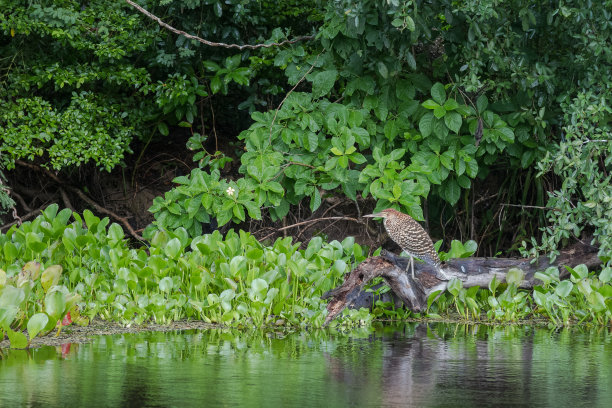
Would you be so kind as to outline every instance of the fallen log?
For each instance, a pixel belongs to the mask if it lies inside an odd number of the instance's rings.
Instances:
[[[328,314],[324,324],[327,324],[335,318],[347,307],[362,307],[365,303],[364,298],[371,303],[372,294],[363,291],[365,285],[373,279],[380,276],[389,286],[396,298],[408,308],[416,312],[421,312],[426,309],[428,296],[433,292],[446,290],[448,282],[437,278],[435,268],[427,264],[414,262],[415,278],[406,272],[409,259],[383,251],[381,256],[371,257],[365,260],[345,276],[345,280],[340,286],[325,293],[321,298],[330,300],[327,306]],[[589,269],[602,264],[597,255],[598,248],[580,242],[563,251],[552,264],[546,256],[536,260],[520,258],[468,258],[452,259],[442,265],[443,272],[450,278],[459,278],[465,288],[476,286],[487,287],[495,276],[501,282],[505,282],[506,275],[511,268],[518,268],[526,273],[520,288],[531,288],[538,283],[534,276],[536,272],[542,271],[551,266],[558,267],[562,279],[570,275],[565,266],[573,267],[584,263]]]

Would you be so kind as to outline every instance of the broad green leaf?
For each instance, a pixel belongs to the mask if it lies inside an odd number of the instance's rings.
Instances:
[[[335,272],[339,274],[343,274],[346,270],[347,269],[347,265],[345,261],[341,259],[338,259],[334,261],[333,268],[332,268]]]
[[[166,244],[164,248],[164,252],[168,257],[172,259],[176,259],[178,256],[181,250],[181,244],[179,239],[177,238],[173,238]]]
[[[438,290],[433,292],[428,296],[427,301],[427,309],[429,309],[435,300],[442,291],[443,290]]]
[[[159,122],[158,125],[158,131],[164,136],[168,136],[169,134],[169,130],[167,125],[163,122]]]
[[[3,249],[5,257],[7,262],[11,262],[17,258],[19,254],[19,252],[16,246],[12,242],[8,241],[4,243]]]
[[[27,337],[21,332],[8,329],[7,334],[9,338],[11,348],[22,349],[26,348],[28,345]]]
[[[412,32],[415,31],[415,23],[413,19],[409,16],[405,16],[405,20],[406,28],[410,31]]]
[[[314,98],[318,98],[327,95],[331,90],[336,80],[337,76],[337,70],[326,70],[318,73],[314,75],[312,80],[313,84],[312,89],[312,93]]]
[[[257,278],[252,281],[251,285],[252,289],[256,292],[263,292],[263,291],[268,289],[268,284],[265,280],[260,278]]]
[[[389,78],[388,77],[388,69],[384,62],[380,61],[377,64],[377,68],[380,75],[385,79]]]
[[[538,305],[546,308],[547,300],[547,296],[543,293],[540,292],[536,290],[534,290],[533,295],[534,300],[536,303]]]
[[[263,250],[259,248],[252,248],[246,252],[246,255],[247,259],[255,261],[261,259],[261,258],[263,255]]]
[[[602,294],[596,291],[593,291],[586,296],[586,297],[592,309],[593,309],[597,312],[600,312],[607,309],[606,302],[605,304],[605,299],[602,295]]]
[[[439,104],[431,99],[429,99],[422,103],[423,108],[424,107],[432,110],[441,106]]]
[[[444,120],[447,127],[453,132],[458,134],[461,127],[462,121],[461,115],[459,113],[453,112],[447,112],[445,116],[444,115]]]
[[[447,111],[451,111],[456,109],[460,106],[459,105],[453,98],[448,98],[443,105],[446,110]]]
[[[167,276],[167,277],[162,278],[159,283],[159,288],[162,292],[169,293],[171,292],[174,286],[172,278],[171,278]]]
[[[52,287],[58,284],[63,270],[62,266],[58,265],[53,265],[46,268],[43,272],[41,276],[41,285],[46,293]]]
[[[461,188],[468,189],[469,189],[471,185],[471,180],[465,175],[463,174],[458,177],[457,178],[457,182]]]
[[[55,320],[60,320],[64,315],[66,311],[66,298],[63,292],[58,290],[54,290],[45,296],[44,305],[44,309],[45,313]]]
[[[453,160],[455,159],[454,154],[452,151],[445,151],[440,157],[440,161],[444,167],[445,167],[450,170],[453,170]]]
[[[439,106],[435,108],[433,112],[434,112],[434,116],[439,119],[445,116],[446,115],[446,111],[443,106]]]
[[[572,282],[568,280],[564,280],[558,284],[555,290],[555,292],[559,297],[564,298],[568,296],[571,292],[573,288],[573,284]]]
[[[434,117],[433,113],[429,112],[428,112],[420,119],[419,124],[419,129],[423,137],[427,137],[432,134],[433,130],[433,123]]]
[[[13,322],[19,311],[19,307],[15,305],[0,305],[0,329],[4,328],[8,328]]]
[[[320,193],[317,187],[315,187],[312,194],[310,198],[310,208],[312,212],[316,211],[320,206],[322,201]]]
[[[214,12],[216,17],[219,18],[221,17],[223,12],[222,7],[222,5],[220,1],[216,2],[215,3],[213,9]]]
[[[506,275],[506,282],[509,284],[515,284],[518,288],[522,282],[525,275],[524,271],[518,268],[510,268]]]
[[[567,267],[566,268],[570,271],[572,278],[574,281],[586,278],[588,275],[588,269],[585,264],[580,264],[573,268]]]
[[[514,133],[511,129],[507,127],[503,127],[503,128],[496,129],[495,131],[503,141],[510,143],[514,143]]]
[[[233,276],[239,276],[240,273],[242,273],[247,270],[247,259],[243,256],[234,256],[230,261],[230,274]]]
[[[222,88],[222,84],[221,79],[217,74],[216,76],[212,78],[210,83],[211,89],[213,93],[214,94],[218,93]]]
[[[448,253],[449,258],[461,258],[463,255],[465,251],[463,244],[458,240],[452,240],[451,243],[451,248]]]
[[[497,275],[494,275],[492,280],[489,283],[489,288],[490,292],[494,294],[495,293],[498,286],[499,286],[500,282],[497,277]]]
[[[446,95],[444,85],[440,83],[436,83],[432,86],[431,91],[431,95],[436,102],[441,105],[445,103],[446,99]]]
[[[599,276],[600,281],[604,283],[607,283],[611,281],[612,279],[612,267],[607,267],[603,269]]]
[[[463,244],[465,252],[462,256],[463,257],[468,257],[474,254],[477,250],[478,245],[476,241],[472,240],[469,240]]]
[[[443,198],[452,205],[456,204],[460,197],[461,190],[458,184],[454,178],[448,178],[442,187],[443,194]]]
[[[390,141],[393,141],[400,131],[399,126],[396,120],[390,120],[385,123],[384,130],[385,137]]]
[[[108,236],[111,240],[115,241],[119,241],[123,239],[124,237],[124,232],[122,228],[119,224],[115,223],[112,223],[108,231]]]
[[[459,293],[463,287],[462,281],[458,279],[453,277],[454,278],[451,278],[447,285],[447,290],[455,297],[459,295]]]
[[[28,332],[30,340],[34,338],[44,329],[47,324],[49,320],[48,316],[44,313],[36,313],[28,320],[27,327]]]
[[[485,110],[488,106],[488,100],[486,96],[485,95],[481,95],[477,100],[476,107],[477,105],[477,109],[480,114],[484,113]]]

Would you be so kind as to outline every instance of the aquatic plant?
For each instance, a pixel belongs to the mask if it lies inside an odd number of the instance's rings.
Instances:
[[[224,237],[218,231],[193,238],[182,227],[172,231],[156,230],[147,246],[131,247],[121,227],[86,210],[82,216],[67,209],[61,210],[54,204],[45,209],[34,221],[11,227],[6,234],[0,234],[0,335],[7,334],[13,347],[27,347],[32,338],[69,323],[86,324],[94,317],[130,324],[139,324],[151,320],[162,324],[181,319],[197,319],[236,327],[258,326],[322,327],[327,312],[321,295],[339,284],[345,273],[367,258],[367,249],[356,243],[352,236],[340,241],[324,242],[321,237],[314,237],[303,250],[288,236],[265,246],[247,232],[230,230]],[[449,281],[447,293],[433,292],[428,300],[427,318],[435,318],[456,313],[463,319],[488,320],[507,322],[543,316],[558,326],[587,321],[604,326],[612,320],[612,268],[589,272],[583,264],[570,270],[572,279],[560,281],[558,269],[552,267],[535,276],[544,283],[530,292],[518,288],[524,272],[517,269],[509,272],[505,284],[493,279],[488,288],[463,288],[460,280]],[[370,324],[373,319],[403,319],[422,316],[377,299],[371,312],[366,309],[344,311],[344,318],[331,324],[344,327]],[[454,241],[448,254],[440,253],[443,259],[471,256],[475,249],[475,243]],[[26,328],[29,338],[22,333]]]

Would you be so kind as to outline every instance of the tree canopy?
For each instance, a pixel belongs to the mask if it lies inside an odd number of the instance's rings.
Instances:
[[[0,54],[0,168],[11,171],[19,159],[66,172],[90,162],[107,171],[121,165],[136,141],[167,138],[183,126],[192,136],[188,144],[199,163],[190,174],[176,179],[177,186],[153,202],[154,223],[145,233],[182,227],[195,237],[213,217],[221,225],[266,217],[279,221],[298,203],[315,212],[327,197],[342,197],[358,204],[361,198],[370,198],[377,209],[395,207],[420,220],[456,219],[467,236],[479,235],[503,216],[489,208],[479,209],[480,229],[466,218],[486,189],[474,187],[487,182],[499,184],[493,203],[523,206],[503,210],[514,215],[513,222],[500,229],[511,232],[514,250],[521,246],[526,253],[557,253],[559,246],[587,232],[607,259],[612,249],[611,124],[611,0],[539,2],[523,0],[489,1],[345,1],[143,0],[136,3],[171,27],[211,42],[240,45],[281,44],[268,47],[236,48],[210,45],[174,32],[125,2],[102,0],[93,2],[8,0],[0,13]],[[0,191],[0,205],[11,206],[8,186]],[[223,170],[229,159],[239,161],[236,175]],[[530,207],[544,208],[545,216],[528,216]],[[221,137],[233,148],[218,148]]]

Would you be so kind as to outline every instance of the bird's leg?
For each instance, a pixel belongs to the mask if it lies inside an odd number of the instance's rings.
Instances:
[[[412,278],[415,279],[414,270],[414,259],[412,255],[410,257],[410,262]]]

